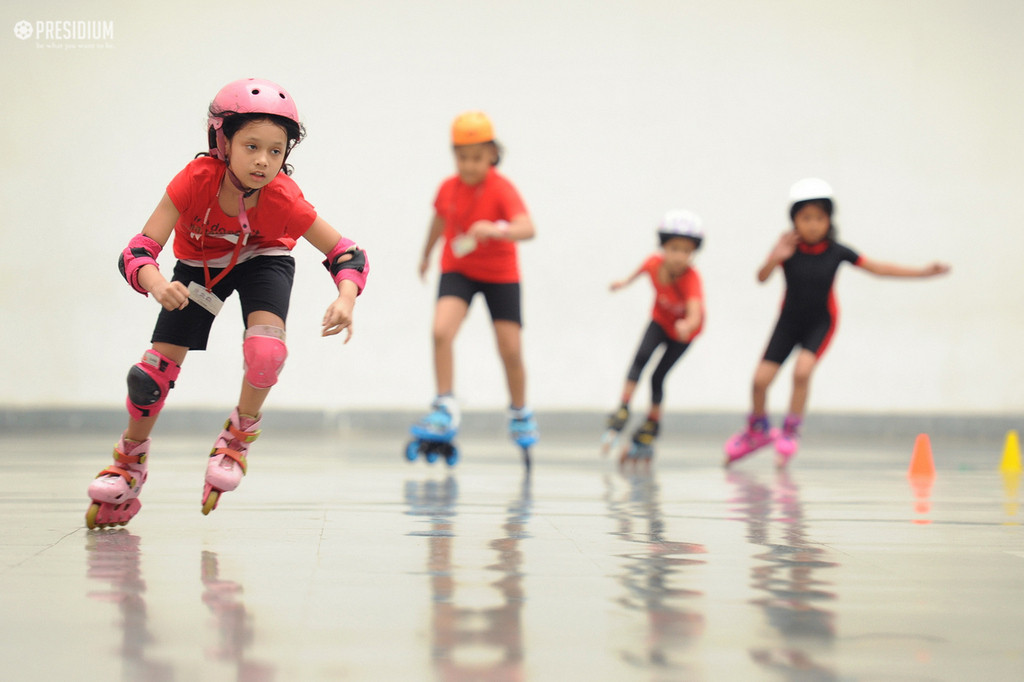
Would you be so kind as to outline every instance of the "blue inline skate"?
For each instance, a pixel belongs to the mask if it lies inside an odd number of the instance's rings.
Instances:
[[[608,415],[606,419],[606,430],[602,436],[601,441],[601,456],[603,457],[607,455],[609,451],[616,449],[622,432],[628,421],[630,414],[627,406],[624,404],[614,412]]]
[[[539,439],[539,430],[532,410],[526,407],[519,409],[510,408],[509,417],[509,438],[521,448],[525,467],[528,471],[532,465],[530,449]]]
[[[633,433],[632,441],[622,452],[620,459],[620,465],[624,465],[628,460],[635,465],[641,462],[649,465],[654,455],[654,445],[660,430],[659,422],[649,418]]]
[[[411,427],[410,432],[413,438],[405,447],[405,457],[411,463],[421,456],[432,465],[439,457],[443,457],[449,466],[454,466],[459,457],[459,450],[453,441],[458,432],[460,416],[457,404],[450,395],[436,398],[432,405],[432,411]]]

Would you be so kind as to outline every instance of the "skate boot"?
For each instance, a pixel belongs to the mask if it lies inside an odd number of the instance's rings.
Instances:
[[[654,454],[653,446],[658,436],[660,429],[660,425],[658,421],[648,418],[633,434],[631,444],[623,449],[620,459],[620,466],[631,460],[634,464],[643,461],[649,464]]]
[[[747,427],[730,438],[725,445],[725,451],[726,457],[724,465],[729,466],[735,462],[751,454],[757,450],[773,442],[779,435],[778,430],[770,427],[767,417],[763,415],[761,416],[749,415]]]
[[[612,413],[610,413],[606,419],[606,430],[603,435],[601,441],[601,452],[602,456],[606,455],[616,444],[630,416],[628,406],[623,404],[619,409]]]
[[[406,446],[405,456],[408,461],[412,462],[422,455],[430,465],[443,455],[448,466],[453,466],[459,459],[459,450],[453,442],[458,432],[460,421],[460,414],[457,403],[451,395],[437,397],[432,404],[432,411],[411,427],[410,432],[413,438]]]
[[[151,443],[150,439],[140,442],[126,440],[123,435],[112,452],[115,464],[103,470],[89,486],[88,494],[92,502],[86,514],[86,522],[89,529],[114,527],[126,525],[141,509],[141,502],[137,499],[147,476],[147,463],[148,453]]]
[[[211,452],[206,473],[202,504],[202,511],[205,516],[217,507],[221,494],[236,490],[247,470],[247,454],[250,446],[260,435],[261,416],[255,418],[240,415],[237,406],[228,419]]]
[[[786,418],[783,425],[782,430],[775,442],[776,456],[776,467],[782,469],[786,467],[791,459],[798,452],[800,440],[799,428],[802,422],[801,416],[797,414],[789,414]]]
[[[528,470],[531,466],[530,447],[539,441],[539,429],[533,411],[527,407],[518,409],[510,408],[509,414],[509,438],[522,449],[524,464]]]

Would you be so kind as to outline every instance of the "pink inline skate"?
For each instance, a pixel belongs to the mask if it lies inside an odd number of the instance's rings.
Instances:
[[[253,418],[241,415],[236,407],[227,421],[211,452],[206,474],[202,506],[202,511],[205,516],[216,508],[221,494],[236,490],[247,470],[247,454],[249,446],[259,437],[261,417]]]
[[[724,446],[726,457],[724,465],[729,466],[737,461],[746,457],[761,448],[772,443],[779,435],[778,429],[770,428],[766,415],[749,415],[747,427],[730,438]]]
[[[782,430],[775,442],[775,448],[777,453],[776,460],[776,464],[777,468],[781,469],[785,468],[790,460],[798,452],[800,441],[800,435],[798,430],[802,422],[801,416],[797,414],[789,414],[785,419]]]
[[[140,442],[126,441],[123,434],[113,452],[115,464],[101,471],[89,486],[88,494],[92,502],[86,514],[86,521],[88,529],[107,528],[126,525],[141,509],[141,502],[137,499],[147,478],[147,460],[151,439]]]

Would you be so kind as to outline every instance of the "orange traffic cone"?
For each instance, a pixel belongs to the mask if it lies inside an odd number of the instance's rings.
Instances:
[[[936,475],[929,435],[921,433],[917,436],[908,473],[908,477],[912,479],[934,479]]]
[[[927,434],[919,434],[916,440],[909,469],[907,474],[915,499],[915,511],[920,517],[913,519],[913,523],[920,525],[926,525],[932,522],[926,517],[930,512],[930,497],[932,488],[936,475],[930,440]]]

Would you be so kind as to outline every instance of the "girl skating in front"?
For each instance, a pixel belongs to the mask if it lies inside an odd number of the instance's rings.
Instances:
[[[833,284],[836,272],[843,262],[849,262],[875,275],[894,277],[928,277],[948,272],[949,266],[939,263],[915,268],[869,260],[836,241],[831,218],[834,210],[833,190],[821,179],[809,178],[797,182],[790,190],[790,215],[794,229],[781,237],[758,274],[759,282],[765,282],[778,265],[782,267],[786,282],[786,291],[780,316],[762,360],[755,373],[753,385],[753,408],[746,428],[734,435],[725,445],[726,467],[774,441],[777,453],[776,466],[785,467],[799,447],[799,428],[803,418],[812,373],[831,340],[836,327],[838,312],[833,294]],[[766,412],[767,390],[782,364],[797,345],[801,346],[795,365],[790,409],[781,430],[770,428]]]
[[[629,405],[643,369],[657,348],[664,344],[665,349],[651,377],[652,398],[647,420],[634,432],[631,444],[624,448],[620,457],[620,465],[628,460],[649,462],[653,456],[653,444],[659,434],[664,381],[669,371],[680,358],[702,329],[704,314],[702,286],[699,274],[691,264],[692,258],[701,245],[704,237],[701,219],[690,211],[671,211],[664,216],[657,230],[662,250],[649,257],[629,278],[612,283],[611,290],[615,291],[626,286],[645,273],[649,276],[656,293],[651,321],[644,335],[624,385],[620,408],[608,416],[602,450],[605,454],[617,441],[629,418]]]
[[[533,223],[514,185],[495,169],[501,158],[491,122],[483,112],[471,111],[459,115],[452,124],[452,141],[457,173],[443,182],[434,201],[435,213],[427,237],[419,269],[421,278],[426,274],[434,245],[443,235],[445,239],[441,259],[441,275],[433,329],[434,352],[437,392],[431,412],[410,429],[413,436],[404,453],[411,462],[421,455],[431,462],[443,455],[450,466],[458,460],[458,452],[452,442],[458,431],[461,413],[453,396],[453,342],[474,296],[482,292],[490,312],[510,394],[509,437],[522,448],[526,465],[530,466],[529,449],[539,437],[532,410],[526,404],[525,373],[521,353],[520,278],[516,242],[530,239],[536,234]]]
[[[194,159],[173,180],[140,234],[132,238],[118,260],[122,275],[137,292],[153,296],[162,307],[152,337],[152,346],[129,371],[127,407],[131,420],[113,452],[115,463],[102,471],[87,489],[92,502],[85,517],[89,528],[125,525],[142,507],[138,497],[146,480],[151,431],[189,350],[205,350],[212,323],[224,300],[237,290],[246,329],[243,336],[244,378],[238,403],[216,441],[208,461],[201,508],[205,515],[215,508],[222,494],[236,489],[247,470],[247,451],[260,432],[260,409],[286,360],[285,325],[295,265],[289,253],[301,236],[326,255],[325,263],[339,291],[323,318],[324,337],[347,329],[350,338],[354,301],[365,285],[368,265],[365,252],[339,234],[314,211],[290,176],[286,158],[304,134],[293,99],[282,87],[262,79],[245,79],[228,84],[217,95],[208,110],[209,155]],[[174,255],[178,260],[170,283],[160,271],[156,260],[173,231]]]

